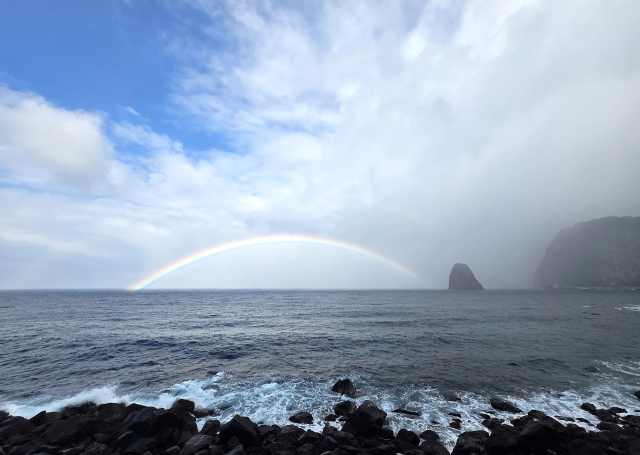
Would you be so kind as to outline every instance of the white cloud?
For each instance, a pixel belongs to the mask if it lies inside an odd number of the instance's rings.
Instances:
[[[104,179],[100,199],[38,194],[26,190],[0,189],[6,215],[0,219],[0,238],[13,245],[25,244],[128,264],[118,279],[133,281],[178,257],[213,244],[252,235],[291,232],[325,235],[359,243],[406,264],[425,276],[427,285],[443,287],[453,262],[468,262],[484,286],[526,286],[549,238],[559,229],[578,221],[606,215],[640,215],[639,145],[640,83],[640,3],[591,1],[581,2],[522,1],[430,2],[414,10],[399,3],[325,2],[315,5],[313,14],[269,2],[194,3],[218,25],[208,30],[235,39],[234,53],[196,46],[191,55],[206,55],[177,75],[173,100],[199,128],[226,134],[238,150],[191,153],[178,141],[147,126],[119,123],[106,128],[117,143],[134,143],[148,151],[145,156],[114,155],[99,114],[55,108],[39,97],[4,90],[0,110],[2,180],[56,192],[63,185],[81,188]],[[301,269],[318,276],[318,286],[380,284],[382,272],[330,252],[272,249],[254,254],[220,256],[213,265],[184,270],[171,284],[231,283],[235,286],[291,286],[291,277],[311,287],[315,281],[299,277]],[[402,277],[392,277],[387,286],[411,286]],[[346,274],[340,263],[361,267],[361,273]]]
[[[52,105],[38,95],[13,91],[0,86],[0,158],[2,178],[6,181],[26,183],[35,187],[43,187],[54,185],[85,189],[103,182],[113,147],[102,130],[102,117],[98,114],[81,111],[69,111]]]

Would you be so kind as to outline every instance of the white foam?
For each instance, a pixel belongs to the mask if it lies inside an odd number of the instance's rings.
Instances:
[[[185,381],[160,391],[136,394],[117,395],[117,386],[112,385],[81,392],[74,396],[62,398],[45,397],[32,401],[6,403],[0,407],[15,415],[30,417],[42,410],[55,411],[66,406],[91,401],[98,403],[114,402],[135,403],[162,408],[169,408],[179,397],[195,401],[197,408],[221,410],[217,418],[226,423],[235,414],[247,415],[255,422],[283,425],[290,424],[288,418],[297,412],[308,411],[314,416],[314,424],[300,427],[321,431],[324,425],[324,417],[332,412],[334,406],[345,398],[329,391],[337,378],[319,382],[301,378],[266,377],[259,381],[243,382],[229,374],[219,373],[207,379]],[[395,431],[405,427],[418,433],[428,429],[435,430],[449,449],[453,447],[458,436],[462,431],[487,430],[481,424],[482,418],[478,413],[491,411],[488,396],[471,393],[460,393],[461,402],[450,402],[437,390],[427,386],[377,387],[356,376],[351,376],[361,393],[354,401],[358,405],[368,398],[388,413],[390,425]],[[636,409],[637,403],[630,388],[618,385],[599,385],[582,392],[570,391],[561,392],[545,391],[500,397],[512,402],[522,410],[538,409],[551,416],[582,417],[596,424],[594,417],[579,408],[582,403],[588,401],[601,408],[621,406],[631,410]],[[448,426],[452,419],[448,412],[455,412],[461,415],[461,431]],[[422,416],[414,417],[391,412],[398,407],[419,412]],[[524,414],[513,414],[495,411],[494,416],[508,421]],[[197,420],[200,428],[208,418]],[[640,373],[640,362],[632,365]],[[607,367],[612,368],[615,364],[606,363]],[[584,423],[575,422],[579,425],[587,427]]]
[[[634,311],[640,311],[640,306],[634,306],[632,307],[625,307],[623,308],[629,310]]]

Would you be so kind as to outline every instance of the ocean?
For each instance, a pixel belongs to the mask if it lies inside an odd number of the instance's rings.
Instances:
[[[357,404],[369,398],[388,413],[393,429],[436,430],[450,448],[461,431],[483,429],[479,413],[489,410],[489,397],[507,398],[522,409],[539,409],[550,415],[580,416],[597,423],[594,417],[579,408],[585,400],[599,407],[621,406],[632,412],[640,407],[632,392],[640,389],[640,290],[446,291],[197,291],[0,291],[0,408],[25,417],[90,400],[99,403],[122,401],[168,408],[178,397],[192,399],[198,407],[218,409],[222,422],[239,413],[257,422],[287,424],[288,417],[299,411],[311,411],[316,421],[310,428],[322,428],[322,420],[342,398],[329,390],[336,380],[349,377],[358,389]],[[450,412],[461,414],[462,429],[449,427]],[[392,413],[398,407],[420,412],[420,417]]]

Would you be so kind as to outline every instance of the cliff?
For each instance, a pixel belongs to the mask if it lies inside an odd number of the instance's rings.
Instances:
[[[621,287],[640,286],[640,217],[608,217],[580,223],[559,232],[548,247],[542,260],[536,271],[534,281],[537,287]]]
[[[475,277],[472,271],[466,264],[456,263],[452,268],[449,279],[449,290],[485,290]]]

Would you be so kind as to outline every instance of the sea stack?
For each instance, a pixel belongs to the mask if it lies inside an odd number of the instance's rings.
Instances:
[[[483,286],[480,284],[467,264],[455,263],[452,269],[449,278],[449,290],[484,290]]]

